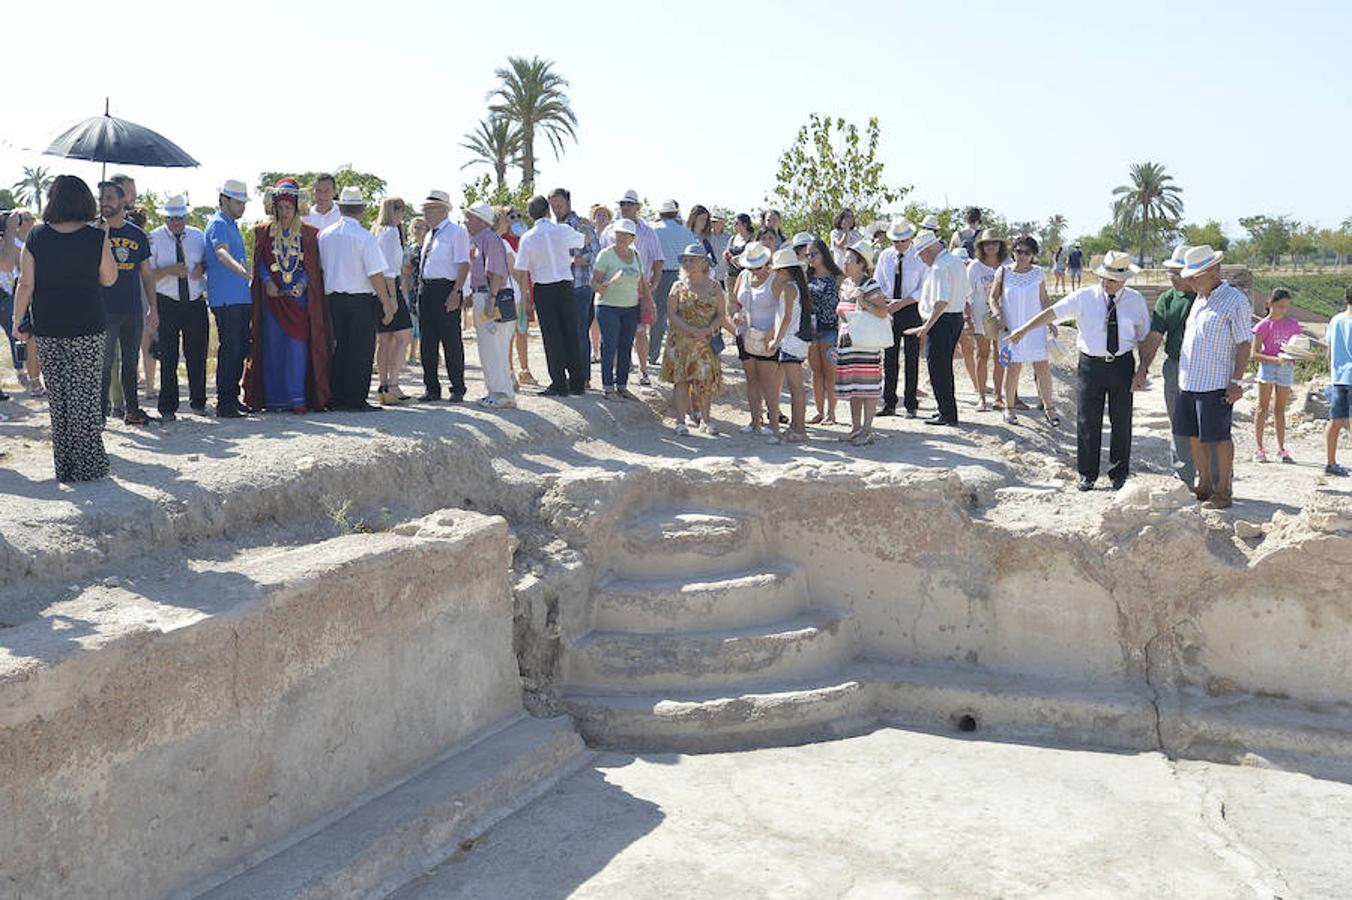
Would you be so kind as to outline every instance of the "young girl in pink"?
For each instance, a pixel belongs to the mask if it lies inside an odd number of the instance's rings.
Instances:
[[[1287,289],[1277,288],[1272,293],[1268,306],[1268,315],[1252,328],[1255,339],[1252,357],[1259,365],[1258,381],[1259,385],[1258,405],[1254,418],[1256,446],[1255,461],[1265,463],[1268,459],[1264,446],[1264,437],[1269,411],[1273,406],[1273,417],[1278,446],[1278,457],[1282,463],[1294,463],[1285,446],[1285,417],[1294,379],[1294,363],[1291,358],[1282,354],[1282,347],[1291,338],[1301,333],[1301,324],[1288,316],[1292,297]]]

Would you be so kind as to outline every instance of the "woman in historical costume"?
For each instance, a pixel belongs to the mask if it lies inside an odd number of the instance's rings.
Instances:
[[[255,226],[255,277],[252,283],[252,345],[245,375],[246,404],[256,409],[299,412],[325,410],[330,402],[330,371],[331,345],[316,228],[303,223],[298,213],[300,187],[294,179],[284,177],[273,186],[265,203],[273,219]]]

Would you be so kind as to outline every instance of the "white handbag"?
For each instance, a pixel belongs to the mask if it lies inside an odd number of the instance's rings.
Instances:
[[[885,350],[894,346],[891,317],[880,318],[861,309],[855,312],[840,314],[845,318],[850,345],[848,349],[864,351],[878,351]]]

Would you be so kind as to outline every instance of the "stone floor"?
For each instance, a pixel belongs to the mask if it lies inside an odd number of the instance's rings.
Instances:
[[[605,755],[534,804],[490,830],[433,871],[395,893],[390,900],[449,898],[896,898],[931,897],[1182,898],[1330,898],[1350,896],[1346,873],[1352,864],[1352,785],[1264,768],[1170,761],[1155,753],[1130,755],[1066,750],[885,729],[864,736],[796,747],[696,756]]]

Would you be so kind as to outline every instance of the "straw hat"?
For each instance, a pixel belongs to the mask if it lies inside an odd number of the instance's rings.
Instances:
[[[799,232],[794,235],[791,242],[791,246],[795,249],[813,244],[816,240],[816,236],[807,232]]]
[[[241,202],[248,202],[248,189],[246,184],[242,181],[235,179],[227,179],[218,189],[218,194],[226,196]]]
[[[365,202],[360,188],[356,186],[343,187],[335,203],[341,207],[364,206]]]
[[[1119,251],[1108,251],[1099,266],[1093,270],[1093,274],[1102,279],[1121,282],[1125,282],[1140,271],[1139,267],[1131,263],[1129,254]]]
[[[736,258],[737,266],[743,269],[756,269],[764,267],[772,261],[772,254],[768,247],[758,241],[752,241],[745,246],[743,253]]]
[[[666,199],[660,205],[658,211],[662,215],[679,213],[680,207],[676,200],[672,199]]]
[[[982,245],[988,243],[998,243],[1000,246],[1000,253],[1002,257],[1008,256],[1009,249],[1008,242],[991,229],[986,229],[980,232],[973,243],[973,247],[975,252],[975,257],[979,259],[982,255],[981,250]]]
[[[1193,277],[1210,268],[1219,264],[1224,255],[1222,251],[1215,250],[1208,244],[1188,248],[1184,256],[1184,265],[1180,273],[1182,277],[1188,278]]]
[[[904,219],[895,219],[890,224],[886,232],[888,239],[894,242],[906,241],[914,238],[917,232],[916,226],[908,220]]]
[[[931,213],[926,215],[920,226],[921,231],[931,231],[936,232],[939,228],[939,222],[937,214]]]
[[[862,240],[850,245],[847,249],[860,255],[872,267],[875,257],[874,248],[866,240]]]
[[[928,230],[923,230],[917,238],[912,246],[912,250],[918,254],[931,247],[937,245],[943,247],[943,242],[934,231]]]
[[[465,210],[466,215],[471,215],[477,218],[484,223],[491,226],[496,221],[496,216],[492,207],[485,203],[478,203]]]
[[[1176,271],[1182,269],[1185,265],[1185,255],[1189,248],[1186,244],[1180,244],[1175,247],[1170,258],[1162,264],[1163,268]]]
[[[678,255],[678,259],[683,260],[693,258],[708,260],[709,256],[704,246],[700,243],[690,243]]]
[[[617,202],[617,205],[631,203],[639,206],[641,202],[638,194],[636,190],[630,189],[625,192]]]
[[[441,190],[434,189],[429,191],[427,196],[421,205],[425,210],[428,206],[439,205],[444,207],[449,210],[452,206],[449,194]]]
[[[615,221],[611,228],[613,234],[626,234],[632,236],[637,236],[637,231],[636,224],[631,220],[621,217]]]
[[[181,194],[177,194],[169,197],[165,202],[161,210],[162,215],[168,218],[186,218],[188,211],[186,198]]]
[[[1307,360],[1316,358],[1316,349],[1312,340],[1306,334],[1297,334],[1288,339],[1281,347],[1281,352],[1294,359]]]
[[[787,247],[777,250],[774,254],[771,262],[772,268],[779,269],[791,268],[801,266],[794,248]]]

